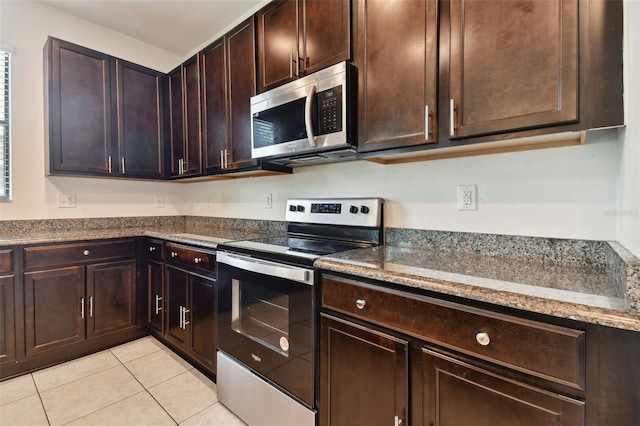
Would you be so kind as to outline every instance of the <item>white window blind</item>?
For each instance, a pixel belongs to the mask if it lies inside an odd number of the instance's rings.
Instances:
[[[0,201],[5,200],[10,200],[11,195],[10,186],[10,162],[9,158],[10,152],[10,92],[10,85],[9,81],[10,77],[10,54],[0,50]]]

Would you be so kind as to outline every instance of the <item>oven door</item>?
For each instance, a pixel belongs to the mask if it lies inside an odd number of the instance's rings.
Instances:
[[[225,252],[218,252],[218,349],[228,355],[311,408],[315,405],[315,378],[314,359],[315,355],[314,296],[315,273],[313,269],[298,267]]]

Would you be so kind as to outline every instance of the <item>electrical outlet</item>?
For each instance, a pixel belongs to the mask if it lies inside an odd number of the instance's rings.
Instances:
[[[75,208],[76,206],[76,194],[64,193],[58,193],[57,196],[57,207],[60,208]]]
[[[267,193],[266,195],[265,206],[266,209],[271,209],[272,207],[272,195],[271,193]]]
[[[213,207],[214,203],[214,199],[213,195],[209,194],[208,193],[206,202],[207,207]]]
[[[457,187],[458,201],[458,210],[463,211],[472,211],[477,210],[477,192],[476,185],[460,185]]]
[[[156,195],[154,200],[154,204],[156,208],[164,208],[164,196],[162,195]]]

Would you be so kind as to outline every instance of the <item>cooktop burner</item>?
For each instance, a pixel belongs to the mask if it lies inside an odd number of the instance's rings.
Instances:
[[[378,198],[354,198],[352,199],[290,199],[287,203],[286,218],[288,222],[288,234],[251,240],[227,242],[218,245],[219,250],[236,252],[264,259],[302,265],[312,265],[314,260],[319,257],[364,247],[379,245],[382,241],[382,200]]]

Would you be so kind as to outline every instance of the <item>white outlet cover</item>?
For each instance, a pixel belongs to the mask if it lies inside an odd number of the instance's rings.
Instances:
[[[272,195],[271,193],[267,193],[266,195],[265,206],[266,209],[271,209],[272,207]]]
[[[157,195],[156,194],[154,203],[156,208],[164,208],[164,196],[162,195]]]
[[[477,189],[476,185],[460,185],[457,187],[458,211],[473,211],[477,210]]]
[[[66,193],[58,193],[57,196],[57,207],[60,208],[75,208],[76,206],[76,194]]]

